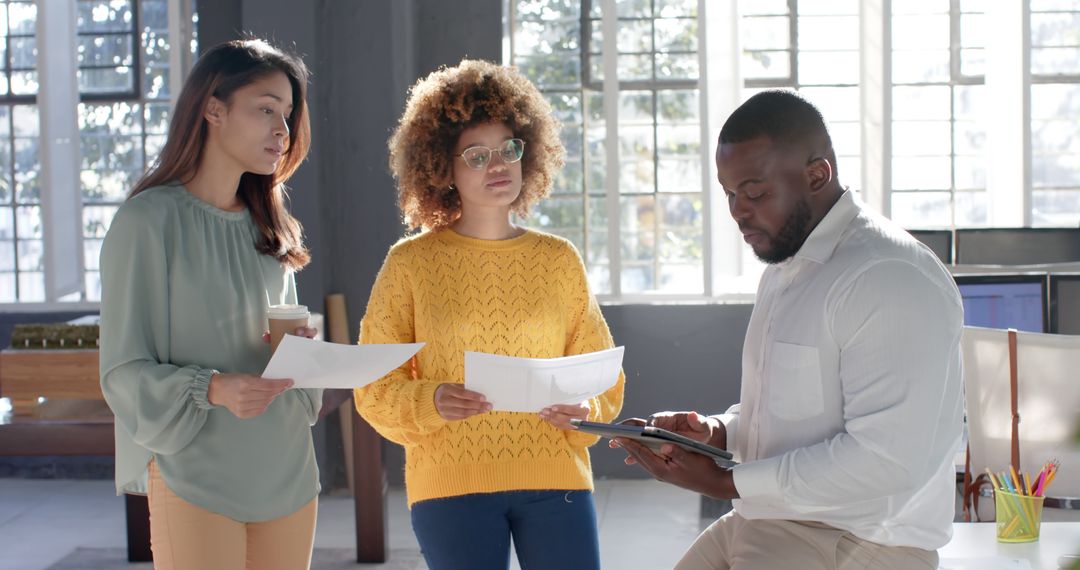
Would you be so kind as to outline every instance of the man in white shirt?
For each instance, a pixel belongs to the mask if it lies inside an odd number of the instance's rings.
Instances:
[[[730,470],[718,467],[710,458],[667,445],[658,454],[632,440],[615,440],[630,454],[626,462],[639,464],[660,480],[722,499],[733,499],[733,510],[702,533],[680,562],[677,569],[937,568],[937,549],[950,540],[955,488],[954,456],[959,447],[962,427],[961,360],[962,302],[952,279],[933,253],[893,223],[872,212],[838,182],[835,154],[821,113],[797,94],[770,90],[750,98],[729,117],[721,132],[715,161],[731,214],[756,255],[769,265],[763,274],[743,348],[741,400],[724,414],[706,417],[693,412],[665,412],[653,415],[648,422],[730,450],[741,463]]]

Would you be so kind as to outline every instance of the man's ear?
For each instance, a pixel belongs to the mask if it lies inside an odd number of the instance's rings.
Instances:
[[[828,186],[833,179],[833,169],[831,163],[824,157],[818,157],[813,159],[807,164],[806,169],[811,194],[815,194]]]
[[[204,113],[204,117],[207,121],[209,123],[216,126],[221,124],[224,116],[227,110],[226,105],[220,99],[212,96],[207,103]]]

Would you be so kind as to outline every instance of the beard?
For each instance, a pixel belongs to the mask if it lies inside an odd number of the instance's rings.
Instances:
[[[776,235],[769,238],[767,248],[762,250],[753,249],[755,256],[764,263],[773,264],[783,262],[796,254],[808,236],[808,229],[811,213],[808,201],[804,198],[796,202],[790,214]]]

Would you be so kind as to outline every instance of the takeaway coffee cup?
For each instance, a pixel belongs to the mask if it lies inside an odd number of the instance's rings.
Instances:
[[[305,305],[282,304],[270,306],[267,311],[268,326],[270,334],[271,352],[274,352],[285,334],[295,334],[295,330],[300,327],[307,327],[309,323],[309,311]]]

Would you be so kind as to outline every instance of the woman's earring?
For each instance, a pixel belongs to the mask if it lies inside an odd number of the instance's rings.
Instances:
[[[452,182],[449,185],[449,190],[454,191],[456,190],[456,188]]]

